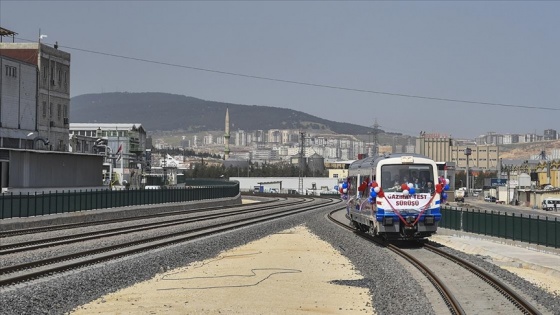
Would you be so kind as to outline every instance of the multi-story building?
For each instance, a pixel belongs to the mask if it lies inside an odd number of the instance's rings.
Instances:
[[[33,64],[6,57],[0,55],[0,147],[5,148],[28,149],[34,149],[45,148],[44,144],[46,141],[39,142],[36,146],[34,139],[38,136],[37,127],[37,67]]]
[[[137,168],[139,163],[142,163],[142,157],[146,148],[146,133],[140,123],[133,124],[121,123],[116,124],[106,123],[72,123],[70,126],[70,134],[96,138],[97,139],[107,139],[106,145],[108,152],[104,151],[109,156],[116,159],[119,151],[119,146],[121,149],[121,155],[123,163],[122,168]]]
[[[0,55],[13,59],[32,64],[36,69],[37,79],[37,84],[33,86],[37,94],[36,101],[36,126],[37,136],[50,140],[46,148],[50,150],[63,151],[68,151],[69,131],[70,91],[70,54],[66,52],[59,50],[57,46],[51,47],[39,42],[37,43],[0,43]],[[33,88],[25,86],[29,90]],[[19,113],[23,115],[26,113]]]
[[[206,145],[212,145],[214,141],[214,138],[212,134],[208,134],[203,137],[203,144]]]
[[[503,144],[504,142],[504,136],[495,132],[487,132],[487,134],[481,136],[476,139],[476,143],[480,145],[496,145]]]
[[[506,134],[504,135],[503,136],[503,144],[512,144],[519,143],[520,138],[519,134]]]
[[[253,161],[262,162],[268,162],[276,158],[277,156],[277,152],[270,148],[257,148],[253,150],[251,154]]]
[[[263,143],[268,141],[268,136],[267,132],[266,132],[262,130],[256,130],[255,133],[255,141],[259,143]]]
[[[239,130],[234,132],[235,144],[237,146],[247,146],[247,133],[243,130]]]
[[[557,131],[553,129],[548,129],[544,130],[544,140],[554,140],[558,139],[557,135]]]
[[[527,143],[529,142],[533,142],[542,141],[544,138],[545,137],[540,135],[534,134],[526,134],[524,135],[525,141],[523,141]]]
[[[427,156],[436,161],[442,162],[445,161],[452,161],[451,148],[451,138],[447,135],[437,133],[431,134],[422,133],[421,136],[416,139],[415,153],[420,154]]]
[[[271,129],[267,132],[268,135],[267,137],[268,141],[266,142],[271,143],[281,143],[281,132],[277,129]]]
[[[286,144],[290,142],[290,137],[292,133],[292,130],[281,130],[281,142],[282,144]]]
[[[446,161],[455,162],[456,169],[466,169],[467,165],[467,157],[468,159],[468,164],[469,168],[483,170],[494,171],[499,169],[499,147],[495,145],[458,145],[450,147],[451,151],[451,159]],[[467,147],[470,151],[470,155],[466,154]]]

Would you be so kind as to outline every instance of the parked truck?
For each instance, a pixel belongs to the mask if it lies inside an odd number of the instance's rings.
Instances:
[[[455,201],[458,202],[464,202],[465,192],[465,190],[460,190],[462,189],[455,191]]]

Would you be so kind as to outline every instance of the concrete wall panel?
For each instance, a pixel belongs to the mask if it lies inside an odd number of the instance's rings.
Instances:
[[[12,188],[45,188],[68,187],[79,187],[100,186],[102,183],[102,169],[103,157],[95,155],[84,155],[54,152],[18,151],[11,151],[10,166],[10,181],[9,186]]]

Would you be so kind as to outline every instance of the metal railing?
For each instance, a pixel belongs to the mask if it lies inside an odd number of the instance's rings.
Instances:
[[[201,182],[191,181],[188,187],[174,188],[152,189],[106,190],[57,191],[45,193],[22,193],[16,194],[10,193],[0,195],[0,219],[37,216],[80,211],[142,205],[183,202],[239,196],[239,183],[235,182],[205,180]]]
[[[556,218],[550,221],[548,217],[537,216],[500,212],[475,210],[457,207],[442,207],[442,218],[439,224],[439,227],[485,235],[519,241],[556,248],[560,248],[560,221]]]

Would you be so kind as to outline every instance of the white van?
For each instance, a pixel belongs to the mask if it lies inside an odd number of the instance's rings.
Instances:
[[[551,210],[560,210],[560,198],[545,198],[542,203],[542,209],[546,211]]]

